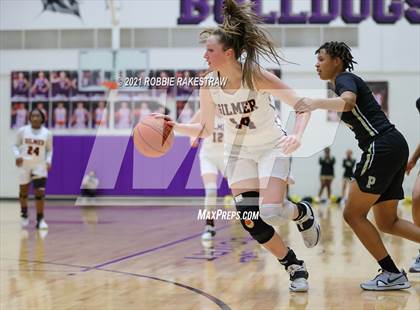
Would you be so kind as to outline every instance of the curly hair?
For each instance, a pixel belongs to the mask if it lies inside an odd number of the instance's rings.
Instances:
[[[343,63],[343,70],[346,71],[346,70],[350,71],[354,70],[354,68],[353,64],[357,64],[358,63],[353,60],[353,57],[351,53],[351,48],[345,43],[343,42],[331,41],[325,43],[315,51],[315,54],[318,54],[323,48],[326,52],[326,53],[332,57],[337,57],[341,59]]]

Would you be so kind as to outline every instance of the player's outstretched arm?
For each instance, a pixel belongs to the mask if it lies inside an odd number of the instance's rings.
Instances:
[[[318,99],[304,98],[300,100],[294,107],[297,112],[303,112],[312,111],[318,109],[334,111],[339,112],[346,112],[350,111],[355,107],[356,103],[356,94],[349,91],[345,91],[341,96],[334,98],[326,98]]]
[[[214,103],[212,101],[210,93],[207,88],[200,88],[200,105],[201,115],[199,123],[179,123],[172,120],[169,116],[155,113],[151,114],[153,117],[158,118],[165,119],[168,125],[172,126],[173,128],[178,134],[198,138],[196,137],[205,138],[212,134],[214,129],[215,107]]]

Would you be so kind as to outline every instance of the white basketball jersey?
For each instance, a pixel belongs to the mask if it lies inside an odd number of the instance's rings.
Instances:
[[[215,119],[213,134],[212,135],[204,139],[202,145],[201,152],[205,152],[205,154],[211,154],[223,156],[224,134],[224,120],[216,114]]]
[[[229,94],[225,92],[219,87],[214,87],[210,89],[211,96],[218,112],[224,120],[225,143],[231,144],[251,146],[260,145],[272,142],[286,135],[275,107],[274,99],[268,92],[258,91],[252,91],[241,83],[241,87],[233,94]],[[213,77],[217,79],[217,72],[212,72]]]
[[[16,157],[23,157],[25,165],[35,165],[44,162],[51,162],[52,156],[52,135],[50,131],[43,126],[39,129],[33,129],[30,125],[26,125],[18,130],[14,151]]]

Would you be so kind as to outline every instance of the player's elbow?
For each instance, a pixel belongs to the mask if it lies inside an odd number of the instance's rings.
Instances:
[[[348,100],[350,101],[345,101],[344,109],[343,110],[344,112],[348,112],[353,110],[356,104],[356,102],[354,101]]]
[[[340,98],[344,101],[344,103],[343,112],[347,112],[351,111],[355,108],[356,104],[356,97],[354,96],[344,96]]]

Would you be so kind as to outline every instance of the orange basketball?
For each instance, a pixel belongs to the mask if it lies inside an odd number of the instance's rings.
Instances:
[[[166,120],[161,119],[157,119],[151,116],[148,116],[137,124],[134,129],[133,134],[134,145],[139,152],[144,155],[148,157],[158,157],[162,156],[169,151],[172,145],[174,136],[173,132],[172,127],[168,125]]]

